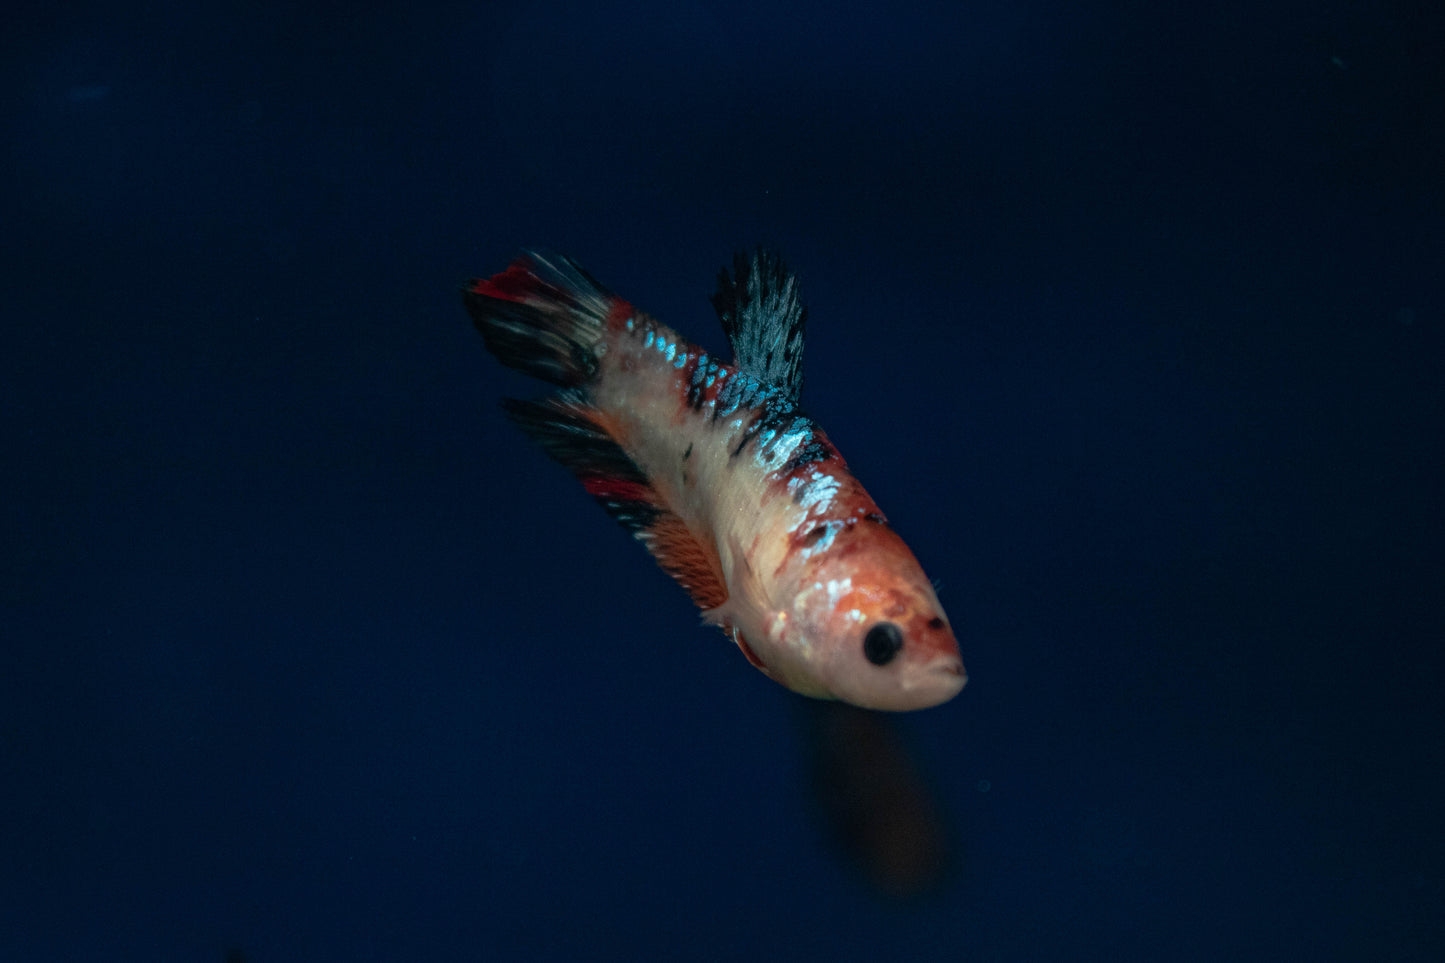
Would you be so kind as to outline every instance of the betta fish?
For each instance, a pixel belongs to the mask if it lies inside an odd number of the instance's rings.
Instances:
[[[507,399],[503,404],[509,417],[577,478],[602,507],[636,537],[757,669],[797,693],[875,709],[902,711],[936,706],[957,695],[967,680],[954,635],[928,577],[821,429],[799,409],[806,311],[798,297],[796,280],[778,257],[762,249],[722,270],[712,301],[732,348],[732,361],[718,359],[609,291],[568,258],[526,253],[499,275],[467,282],[464,301],[487,347],[502,363],[561,389],[540,401]]]

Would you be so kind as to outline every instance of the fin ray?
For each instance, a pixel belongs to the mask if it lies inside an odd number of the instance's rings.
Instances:
[[[568,390],[541,401],[504,400],[505,413],[554,459],[574,474],[599,504],[642,543],[662,569],[677,581],[700,607],[710,609],[723,604],[727,596],[716,551],[692,532],[682,518],[670,509],[642,470],[618,442],[610,419],[605,413],[588,405],[580,391]]]
[[[741,370],[760,381],[780,388],[789,401],[796,403],[802,388],[802,361],[807,313],[798,296],[796,280],[777,254],[759,247],[750,259],[742,252],[735,253],[732,275],[725,269],[720,272],[717,288],[711,299],[734,352],[735,362]]]
[[[588,383],[597,373],[596,349],[604,335],[608,315],[620,305],[627,307],[570,259],[529,253],[517,258],[505,271],[489,279],[472,279],[463,289],[465,304],[488,349],[505,364],[537,378],[565,387]]]

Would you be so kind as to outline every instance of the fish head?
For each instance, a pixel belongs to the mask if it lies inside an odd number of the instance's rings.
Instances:
[[[966,675],[953,631],[930,583],[907,545],[886,526],[859,527],[839,534],[836,544],[808,560],[797,574],[792,604],[782,623],[781,648],[805,667],[812,683],[826,695],[865,708],[896,711],[930,708],[952,699],[965,685]]]

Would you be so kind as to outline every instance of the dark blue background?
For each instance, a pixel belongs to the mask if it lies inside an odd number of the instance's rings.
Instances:
[[[40,5],[7,17],[3,48],[3,331],[0,354],[0,960],[783,958],[798,960],[1439,960],[1445,952],[1442,799],[1445,390],[1445,29],[1410,3],[733,3],[265,4]],[[486,355],[461,306],[457,287],[534,244],[571,254],[622,295],[713,349],[721,339],[705,297],[734,248],[776,244],[799,273],[811,314],[806,402],[937,579],[972,677],[959,700],[900,722],[953,824],[956,864],[944,890],[910,903],[882,900],[826,841],[801,775],[805,750],[793,697],[758,675],[572,481],[504,422],[496,400],[535,388]]]

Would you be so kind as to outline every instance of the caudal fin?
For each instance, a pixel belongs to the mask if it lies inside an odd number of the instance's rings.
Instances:
[[[509,417],[555,459],[574,474],[593,497],[647,548],[664,570],[675,578],[704,610],[716,609],[728,599],[717,553],[710,540],[700,540],[653,486],[651,480],[622,445],[617,416],[593,406],[588,388],[598,372],[598,349],[610,325],[634,317],[632,305],[614,296],[570,260],[528,254],[514,261],[507,270],[489,279],[470,281],[464,289],[465,303],[489,350],[507,365],[565,388],[539,401],[506,400],[503,405]]]
[[[620,309],[630,314],[630,306],[615,297],[572,261],[563,257],[543,257],[532,252],[516,259],[505,271],[488,279],[473,279],[464,288],[465,304],[488,349],[504,364],[551,383],[567,387],[585,385],[597,372],[596,347],[605,334],[608,315]]]

